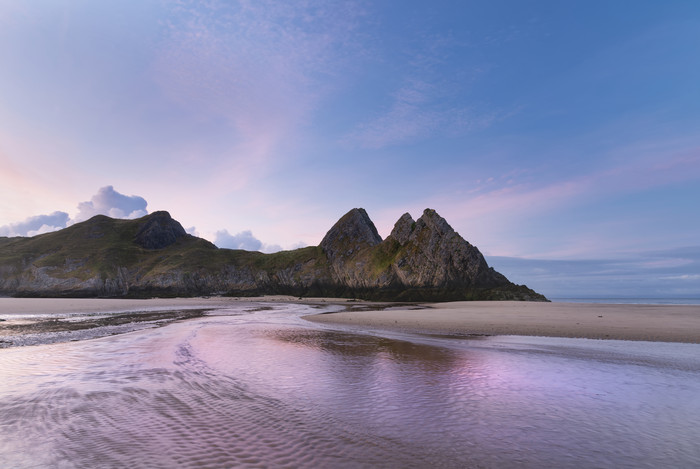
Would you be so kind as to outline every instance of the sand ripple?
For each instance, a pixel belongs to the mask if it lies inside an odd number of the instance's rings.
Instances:
[[[279,308],[237,316],[215,316],[92,341],[3,349],[0,354],[0,467],[22,468],[320,467],[693,467],[700,464],[697,421],[700,416],[700,380],[695,366],[669,366],[670,357],[686,356],[682,363],[697,363],[698,346],[687,344],[658,344],[640,349],[586,343],[525,341],[496,343],[491,339],[468,341],[425,337],[408,340],[318,328]]]

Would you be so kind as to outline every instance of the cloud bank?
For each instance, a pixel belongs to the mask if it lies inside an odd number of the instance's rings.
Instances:
[[[111,185],[99,189],[97,193],[89,201],[78,203],[78,213],[73,221],[75,223],[86,220],[98,214],[105,215],[115,218],[121,218],[132,219],[144,216],[149,213],[146,211],[147,203],[144,198],[137,196],[128,196],[118,193]]]
[[[8,237],[23,236],[33,236],[40,234],[57,230],[66,227],[69,220],[69,215],[65,212],[57,211],[47,215],[41,215],[29,217],[21,222],[0,226],[0,236]]]
[[[246,230],[233,235],[224,229],[216,232],[214,243],[218,248],[237,249],[252,251],[259,251],[265,253],[270,253],[277,252],[282,250],[281,246],[265,244],[254,236],[251,230]]]
[[[77,207],[79,212],[71,219],[68,213],[61,211],[56,211],[50,214],[39,215],[29,217],[23,221],[11,224],[0,226],[0,236],[11,237],[20,236],[29,237],[44,233],[55,231],[88,219],[96,215],[104,215],[114,218],[121,218],[134,219],[148,214],[146,209],[147,203],[145,199],[139,196],[127,196],[117,192],[111,185],[100,188],[96,194],[92,196],[91,200],[79,203]]]

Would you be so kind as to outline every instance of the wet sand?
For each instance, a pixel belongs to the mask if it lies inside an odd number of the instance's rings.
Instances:
[[[130,312],[172,309],[172,310],[189,309],[215,309],[242,302],[266,302],[297,303],[311,304],[333,302],[341,303],[347,301],[342,299],[314,298],[300,298],[280,295],[279,296],[243,297],[211,297],[177,298],[127,299],[75,298],[0,298],[0,315],[54,314],[87,313]]]
[[[654,305],[514,302],[463,302],[420,304],[413,305],[369,302],[334,298],[300,298],[289,296],[265,296],[261,297],[159,298],[149,299],[24,299],[0,298],[0,335],[47,332],[63,329],[69,330],[106,324],[155,320],[154,314],[159,311],[165,320],[167,312],[189,313],[172,316],[173,320],[195,317],[206,311],[249,302],[293,303],[343,306],[346,311],[305,316],[308,320],[320,323],[339,324],[413,332],[462,336],[479,335],[514,335],[700,343],[700,305]],[[82,324],[78,322],[48,321],[46,315],[59,316],[78,313],[124,313],[99,320],[90,319]],[[32,315],[42,315],[34,319],[27,317]]]
[[[306,320],[321,323],[351,325],[366,328],[377,328],[411,332],[452,335],[516,335],[671,342],[700,343],[700,305],[658,305],[612,304],[509,302],[453,302],[446,303],[418,305],[422,308],[391,308],[380,311],[348,311],[307,316]]]
[[[89,339],[125,333],[146,328],[161,326],[175,322],[200,317],[210,311],[228,308],[238,308],[247,304],[259,307],[260,303],[281,304],[292,303],[323,306],[339,304],[365,308],[382,308],[382,304],[343,299],[319,298],[308,299],[288,296],[262,296],[258,297],[209,297],[187,298],[122,299],[20,298],[0,298],[0,348],[63,342]]]

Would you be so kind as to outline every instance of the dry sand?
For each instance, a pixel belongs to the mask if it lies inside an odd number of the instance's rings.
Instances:
[[[670,305],[596,304],[517,302],[455,302],[423,305],[424,309],[392,308],[379,311],[352,311],[314,315],[304,317],[314,322],[349,325],[405,331],[457,335],[517,335],[677,342],[700,343],[700,305]]]

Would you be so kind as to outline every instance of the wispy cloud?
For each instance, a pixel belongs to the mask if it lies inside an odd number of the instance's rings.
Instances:
[[[223,2],[179,2],[164,29],[165,34],[153,70],[154,79],[166,96],[204,121],[226,121],[231,128],[236,145],[229,154],[230,158],[246,158],[245,148],[253,145],[262,151],[255,155],[258,162],[271,157],[275,147],[306,121],[326,87],[323,80],[336,73],[343,56],[342,51],[352,42],[352,33],[359,11],[352,3],[313,1],[292,4],[262,0],[252,2],[242,1],[235,4]]]
[[[513,109],[503,109],[470,94],[476,83],[487,78],[488,67],[469,56],[470,45],[449,32],[437,34],[414,31],[409,42],[401,45],[401,54],[385,59],[401,70],[398,80],[393,84],[394,92],[389,94],[389,100],[380,101],[373,114],[357,124],[344,138],[344,143],[372,149],[410,143],[433,137],[445,137],[456,136],[485,129],[500,121],[508,118],[518,112],[518,106],[509,106]]]
[[[366,148],[374,149],[414,142],[427,137],[455,135],[484,129],[510,114],[494,110],[480,110],[476,106],[468,107],[445,103],[444,93],[437,85],[418,79],[409,79],[392,96],[392,101],[388,108],[366,121],[358,124],[355,129],[345,137],[345,141]]]

